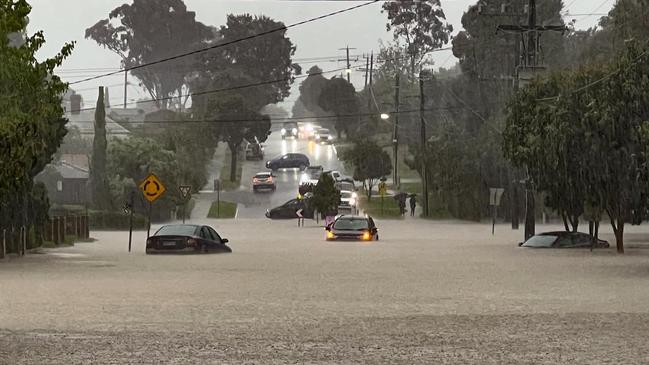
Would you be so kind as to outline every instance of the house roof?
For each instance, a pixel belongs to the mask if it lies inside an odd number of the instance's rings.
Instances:
[[[64,161],[59,162],[61,163],[51,165],[57,170],[57,172],[65,179],[89,179],[89,171],[85,169],[68,163]]]
[[[66,117],[69,121],[68,125],[77,127],[82,135],[89,136],[94,136],[94,124],[95,114],[94,110],[84,110],[79,112],[79,114],[66,113]],[[128,130],[120,125],[107,115],[106,118],[106,130],[108,136],[125,136],[131,134]]]

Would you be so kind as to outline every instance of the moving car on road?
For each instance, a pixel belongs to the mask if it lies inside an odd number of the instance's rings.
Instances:
[[[274,180],[274,175],[270,172],[259,172],[253,177],[252,182],[253,192],[257,192],[261,190],[265,190],[276,191],[276,184]]]
[[[357,203],[357,193],[356,193],[352,191],[341,190],[340,193],[341,197],[340,201],[340,206],[344,207],[348,207],[355,208]]]
[[[324,170],[323,167],[318,165],[319,166],[310,166],[305,169],[300,180],[300,185],[307,184],[311,184],[316,185],[318,182],[320,177]]]
[[[212,227],[204,225],[167,225],[162,227],[152,236],[147,239],[146,244],[146,253],[183,252],[194,252],[198,253],[217,252],[233,252],[227,245],[228,239],[222,238]]]
[[[531,237],[526,241],[518,244],[522,247],[539,248],[590,248],[591,246],[594,248],[606,248],[611,247],[607,241],[598,239],[593,246],[593,244],[591,236],[585,233],[577,232],[555,231],[557,232],[547,232],[538,234]]]
[[[246,160],[263,160],[264,156],[263,147],[260,143],[248,143],[246,146],[246,151],[245,149],[246,156]]]
[[[282,139],[291,138],[298,138],[298,126],[297,122],[285,122],[282,127],[281,132]]]
[[[325,144],[332,144],[333,142],[333,136],[329,130],[325,128],[321,128],[316,131],[315,135],[315,139],[316,143]]]
[[[366,217],[351,215],[341,215],[336,218],[334,222],[325,228],[327,241],[345,240],[366,241],[378,241],[379,239],[378,230],[372,218],[368,216]]]
[[[298,153],[290,153],[278,157],[272,160],[266,162],[266,167],[271,170],[275,171],[279,169],[294,168],[298,168],[303,171],[310,166],[310,162],[308,157],[306,155]]]
[[[302,199],[293,199],[280,206],[266,211],[266,217],[272,219],[293,219],[298,218],[297,212],[301,210],[301,215],[305,218],[311,219],[314,218],[314,211],[310,205],[310,198],[304,198]]]
[[[352,177],[344,175],[339,171],[338,171],[332,170],[334,171],[327,171],[324,173],[329,174],[330,174],[334,180],[334,181],[339,182],[349,182],[353,184],[354,183],[354,179]]]

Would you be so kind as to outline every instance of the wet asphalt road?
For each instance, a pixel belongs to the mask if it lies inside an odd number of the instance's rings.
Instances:
[[[417,221],[378,221],[382,240],[371,244],[323,242],[323,230],[310,220],[301,230],[290,221],[242,220],[205,220],[231,241],[232,254],[144,256],[144,233],[138,231],[133,253],[127,253],[127,232],[92,232],[97,241],[0,263],[0,364],[284,364],[288,363],[349,364],[353,363],[394,364],[649,364],[649,249],[639,247],[649,241],[649,228],[630,226],[626,240],[630,247],[623,257],[612,250],[532,250],[515,247],[521,233],[500,225],[492,238],[489,225]],[[610,228],[603,227],[603,238],[611,240]]]
[[[237,216],[239,218],[263,218],[266,210],[280,205],[297,197],[298,190],[301,174],[297,169],[281,170],[276,173],[277,190],[273,192],[265,192],[253,193],[251,184],[252,178],[257,172],[268,171],[265,167],[265,162],[275,157],[288,153],[302,153],[308,156],[312,165],[321,165],[327,170],[343,170],[343,165],[338,159],[335,145],[319,145],[312,141],[291,139],[282,140],[278,129],[272,133],[265,145],[265,159],[261,161],[246,161],[243,166],[242,175],[242,183],[244,187],[241,191],[227,193],[226,196],[232,198],[241,203]],[[275,130],[281,127],[276,125]]]

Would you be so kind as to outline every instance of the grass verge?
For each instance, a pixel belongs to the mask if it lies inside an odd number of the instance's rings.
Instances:
[[[373,196],[371,200],[368,200],[366,196],[361,196],[359,199],[359,205],[361,209],[365,211],[365,213],[374,217],[389,218],[401,218],[398,205],[396,200],[394,200],[392,196],[387,196],[383,198],[383,204],[381,196]]]
[[[211,206],[208,214],[208,218],[221,219],[234,218],[236,214],[237,208],[237,204],[229,202],[222,201],[219,203],[214,201]]]

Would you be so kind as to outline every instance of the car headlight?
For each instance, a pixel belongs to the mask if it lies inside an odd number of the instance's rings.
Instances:
[[[332,140],[333,138],[333,136],[328,136],[328,140]]]
[[[352,195],[352,197],[354,200],[357,199],[358,196],[356,192],[353,192]]]
[[[318,140],[321,138],[319,137],[321,136],[317,135],[314,137]]]
[[[286,134],[286,129],[283,128],[281,131],[281,134],[284,135]]]
[[[334,239],[335,237],[334,233],[331,231],[327,231],[327,235],[326,233],[327,239]]]
[[[356,204],[356,200],[353,198],[349,200],[349,204],[352,206],[354,206]]]
[[[363,233],[362,239],[365,241],[370,241],[371,239],[371,237],[370,232],[367,231]]]
[[[293,128],[292,131],[293,134],[297,134],[298,130],[295,128]]]

